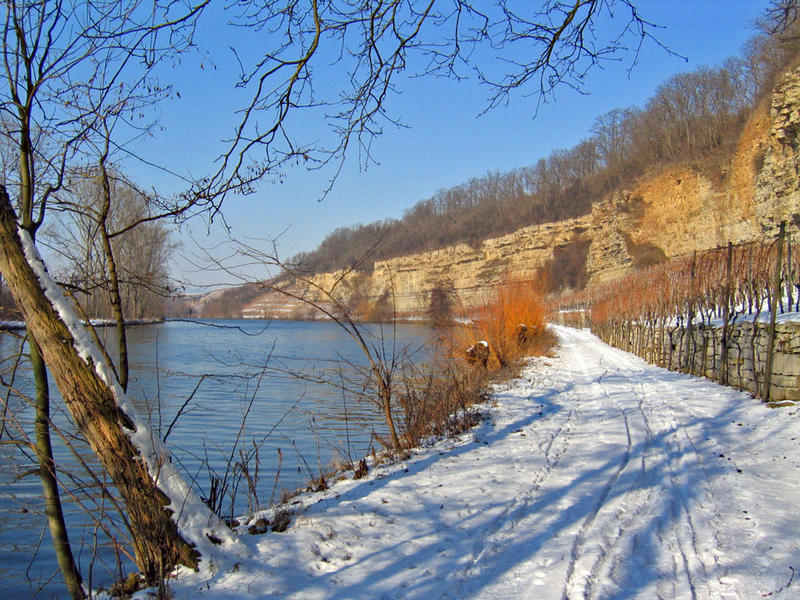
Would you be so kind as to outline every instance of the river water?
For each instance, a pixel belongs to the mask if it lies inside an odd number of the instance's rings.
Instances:
[[[381,413],[368,398],[358,396],[364,382],[355,372],[365,359],[353,341],[333,322],[251,321],[228,320],[204,322],[174,321],[128,329],[131,373],[129,393],[141,414],[150,416],[151,428],[167,438],[173,461],[177,461],[202,497],[209,497],[211,478],[218,479],[223,490],[223,514],[241,515],[278,499],[283,491],[297,489],[332,464],[360,457],[381,446],[376,436],[386,435]],[[5,430],[0,438],[0,598],[62,597],[66,596],[52,551],[41,500],[41,489],[30,452],[10,442],[32,432],[33,410],[22,396],[31,394],[31,381],[23,363],[14,379],[15,394],[2,385]],[[94,588],[108,584],[121,569],[130,570],[129,564],[112,549],[108,539],[123,534],[113,528],[104,533],[79,505],[88,505],[92,515],[114,511],[110,500],[96,491],[103,476],[86,445],[76,438],[57,396],[53,403],[53,421],[78,452],[74,455],[58,435],[54,435],[55,454],[64,471],[60,476],[71,539],[83,573]],[[415,361],[424,360],[432,331],[425,326],[404,324],[397,327],[366,325],[368,343],[389,357],[406,353]],[[0,333],[0,374],[8,385],[20,341],[9,333]],[[88,475],[79,463],[85,462],[96,475]],[[99,330],[102,336],[114,335],[111,329]]]

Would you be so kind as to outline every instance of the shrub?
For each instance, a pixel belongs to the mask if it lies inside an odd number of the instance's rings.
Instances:
[[[443,362],[439,361],[431,365],[415,367],[413,372],[404,372],[403,377],[403,390],[398,396],[402,412],[403,430],[402,440],[405,447],[417,446],[428,436],[455,436],[476,424],[480,417],[473,405],[486,399],[486,374],[474,369],[467,369],[451,360]]]
[[[586,271],[586,266],[590,243],[589,239],[576,239],[562,247],[553,248],[553,260],[550,268],[552,280],[556,288],[580,289],[584,288],[588,280],[588,275]]]
[[[489,357],[485,366],[491,371],[516,363],[525,356],[545,354],[552,345],[555,338],[546,329],[546,311],[544,298],[545,288],[543,277],[533,281],[515,281],[503,283],[493,290],[476,312],[472,323],[459,329],[454,336],[454,354],[463,356],[467,349],[479,342],[487,342],[489,347]]]
[[[429,297],[429,303],[427,315],[432,325],[436,328],[443,328],[451,325],[453,321],[453,310],[456,303],[457,295],[452,284],[447,281],[438,281],[431,290]]]

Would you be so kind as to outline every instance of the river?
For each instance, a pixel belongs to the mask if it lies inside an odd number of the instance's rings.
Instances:
[[[278,499],[284,491],[294,490],[335,463],[358,458],[381,446],[376,437],[386,435],[381,413],[368,398],[358,397],[363,381],[354,372],[365,360],[356,344],[335,323],[319,322],[217,320],[204,322],[174,321],[128,329],[131,372],[129,393],[141,414],[149,415],[152,429],[166,437],[173,458],[203,497],[208,497],[212,477],[221,480],[224,514],[241,515]],[[31,454],[8,442],[32,431],[33,410],[19,394],[11,393],[3,407],[5,429],[0,442],[0,598],[66,597],[44,518],[39,478],[30,472],[34,467]],[[110,583],[121,568],[130,570],[130,563],[116,554],[108,540],[120,531],[99,532],[92,517],[113,509],[108,499],[97,493],[98,484],[78,464],[84,460],[100,480],[103,476],[86,445],[75,439],[76,457],[58,436],[54,435],[56,457],[64,472],[60,476],[73,550],[93,588]],[[388,357],[406,352],[416,361],[425,358],[432,330],[422,325],[403,324],[396,326],[365,325],[368,343]],[[0,374],[8,385],[20,341],[11,334],[0,332]],[[53,420],[68,440],[75,435],[58,397],[53,402]],[[13,386],[23,394],[31,394],[31,382],[23,363]],[[113,336],[113,329],[99,329],[101,336]],[[89,515],[79,505],[90,505]],[[5,398],[9,388],[1,387]]]

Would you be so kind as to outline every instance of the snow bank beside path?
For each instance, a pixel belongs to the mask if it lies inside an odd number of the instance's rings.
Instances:
[[[324,493],[300,497],[302,509],[286,533],[244,537],[252,556],[207,582],[190,573],[171,585],[176,597],[227,598],[529,598],[539,600],[572,598],[800,598],[800,525],[796,505],[800,497],[800,422],[795,408],[771,410],[743,393],[654,367],[626,353],[608,347],[588,332],[556,327],[561,343],[557,358],[532,360],[519,379],[496,388],[488,420],[471,433],[418,452],[402,464],[377,467],[364,480],[341,482]]]

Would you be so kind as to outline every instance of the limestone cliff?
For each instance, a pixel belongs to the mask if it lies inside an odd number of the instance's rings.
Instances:
[[[474,305],[493,286],[505,278],[520,280],[532,279],[540,268],[550,268],[553,282],[569,286],[598,283],[664,259],[758,238],[775,230],[782,219],[800,226],[800,67],[787,74],[774,90],[771,100],[758,108],[745,126],[730,164],[720,173],[709,174],[697,165],[674,166],[635,181],[629,188],[595,204],[589,216],[525,228],[504,236],[486,240],[476,247],[462,244],[433,251],[376,262],[372,275],[351,274],[339,284],[343,298],[359,293],[373,299],[392,291],[399,313],[421,313],[427,309],[431,288],[440,285],[453,290],[465,306]],[[250,316],[271,316],[259,307],[274,306],[276,299],[268,296],[246,307]],[[340,273],[319,275],[316,280],[325,289],[342,278]]]

